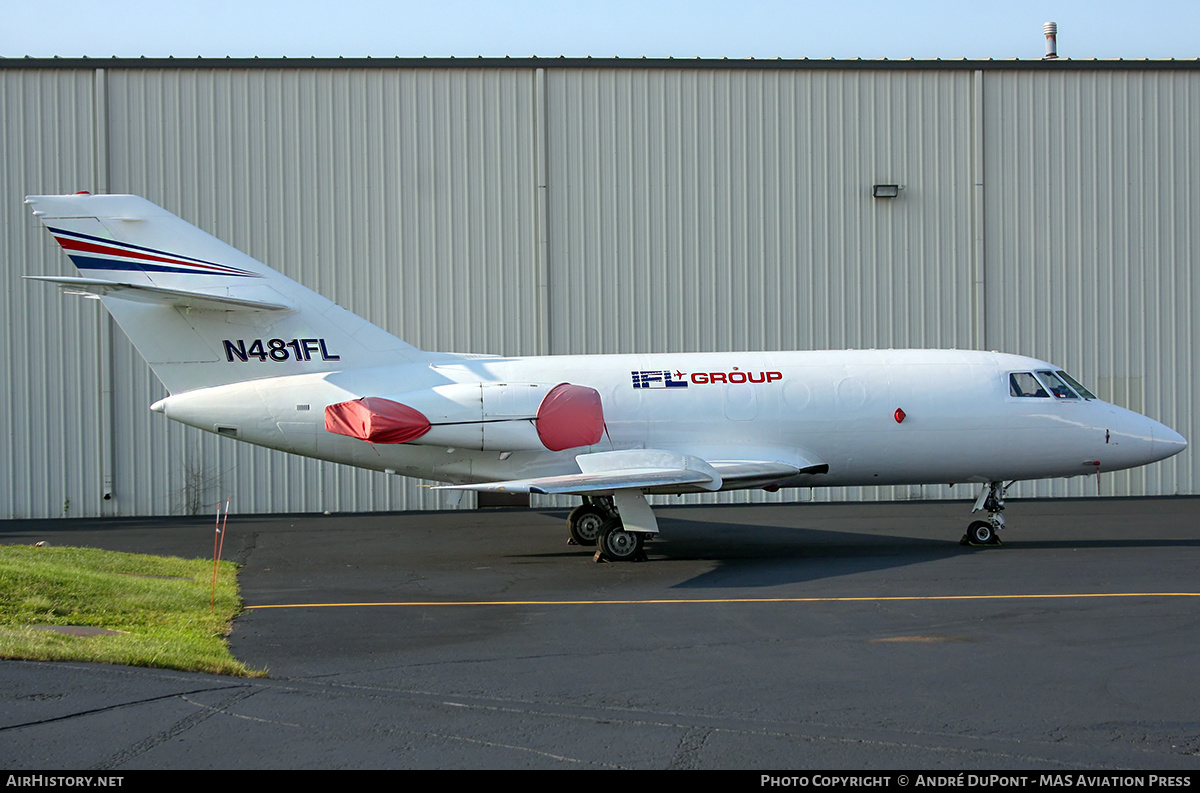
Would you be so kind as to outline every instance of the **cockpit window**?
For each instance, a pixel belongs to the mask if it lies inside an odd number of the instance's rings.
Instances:
[[[1038,377],[1046,386],[1057,399],[1078,399],[1078,397],[1067,384],[1051,371],[1043,370],[1037,370]]]
[[[1049,398],[1049,394],[1031,372],[1015,372],[1010,374],[1010,395],[1017,397],[1032,397]]]
[[[1094,400],[1098,398],[1081,384],[1067,373],[1061,370],[1056,373],[1060,378],[1070,385],[1079,395],[1088,400]]]

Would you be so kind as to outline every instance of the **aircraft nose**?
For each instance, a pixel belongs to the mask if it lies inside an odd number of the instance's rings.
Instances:
[[[1101,458],[1102,465],[1108,469],[1115,470],[1146,465],[1168,458],[1181,452],[1188,447],[1187,440],[1169,427],[1147,416],[1113,406],[1109,418],[1111,429],[1106,429],[1104,454]]]
[[[1153,441],[1152,450],[1155,460],[1162,460],[1184,451],[1188,445],[1188,441],[1181,435],[1165,425],[1154,421],[1152,432]]]

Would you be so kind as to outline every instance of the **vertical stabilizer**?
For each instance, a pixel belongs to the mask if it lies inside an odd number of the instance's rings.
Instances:
[[[26,201],[80,271],[80,277],[40,278],[60,285],[64,290],[99,297],[171,393],[267,377],[413,362],[427,358],[425,353],[150,202],[137,196],[80,194],[67,196],[29,196]]]

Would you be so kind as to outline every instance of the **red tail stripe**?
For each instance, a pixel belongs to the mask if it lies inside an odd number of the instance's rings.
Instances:
[[[157,256],[145,253],[59,236],[55,238],[64,249],[115,256],[187,266],[227,272],[240,272],[230,268],[166,257]]]

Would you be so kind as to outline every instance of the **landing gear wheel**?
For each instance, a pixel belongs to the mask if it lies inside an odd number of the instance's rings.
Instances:
[[[969,526],[963,540],[963,544],[972,545],[993,545],[999,543],[999,539],[992,524],[986,521],[974,521]]]
[[[610,561],[637,561],[644,558],[644,535],[639,532],[626,531],[619,518],[610,518],[604,523],[597,541],[597,554],[598,560]]]
[[[1001,544],[998,532],[1006,526],[1003,514],[1005,506],[1004,495],[1013,482],[1006,485],[1001,481],[991,481],[977,498],[972,512],[987,511],[987,520],[971,522],[960,543],[964,545],[980,546]]]
[[[575,508],[568,517],[568,524],[570,536],[569,543],[585,547],[595,546],[600,535],[603,524],[608,518],[608,513],[599,507],[585,504]]]

